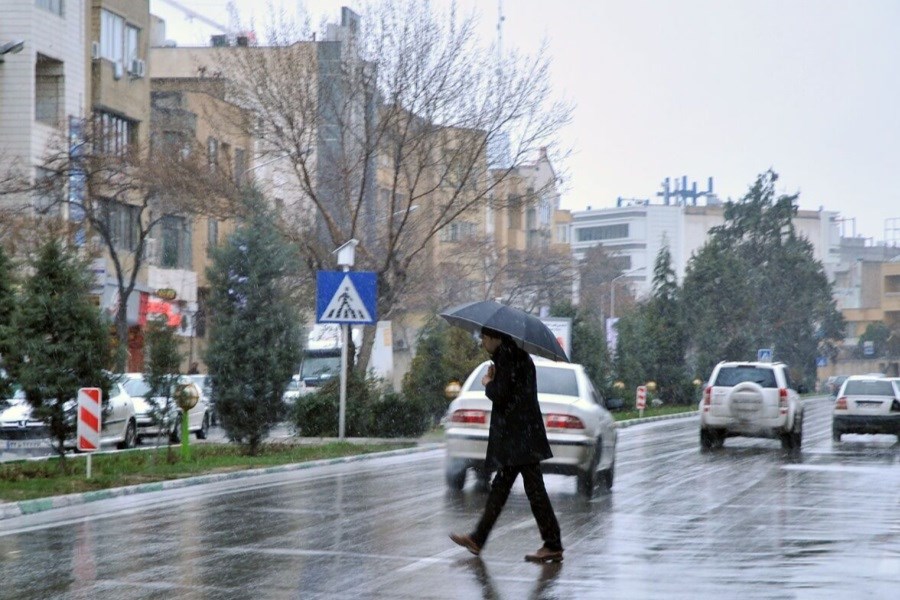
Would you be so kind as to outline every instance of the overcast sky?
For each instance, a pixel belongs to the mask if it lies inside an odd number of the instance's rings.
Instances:
[[[616,197],[651,198],[660,190],[662,179],[685,176],[702,190],[711,176],[720,198],[741,198],[758,174],[772,167],[779,175],[780,192],[800,194],[800,208],[839,211],[847,221],[845,232],[883,241],[887,219],[895,219],[896,230],[887,232],[887,238],[900,245],[900,0],[504,0],[503,47],[534,53],[545,39],[553,61],[553,78],[560,96],[576,103],[573,124],[561,132],[561,144],[572,152],[561,169],[566,175],[562,207],[574,210],[615,206]],[[182,45],[205,44],[213,31],[162,0],[151,0],[151,10],[167,21],[167,36]],[[288,0],[234,0],[242,21],[264,22],[270,5],[294,12],[299,2]],[[462,11],[478,10],[487,43],[496,37],[498,0],[458,0]],[[230,25],[226,0],[176,0],[224,25]],[[357,1],[309,0],[304,4],[311,14],[338,21],[342,4],[359,10]],[[450,0],[433,0],[441,8]]]

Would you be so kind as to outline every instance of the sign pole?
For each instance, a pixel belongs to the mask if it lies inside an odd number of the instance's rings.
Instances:
[[[349,325],[345,323],[341,326],[342,330],[341,369],[340,389],[339,412],[339,439],[344,441],[345,435],[346,402],[347,390],[348,354],[349,336]]]
[[[86,459],[86,479],[91,479],[92,473],[92,453],[88,453]]]

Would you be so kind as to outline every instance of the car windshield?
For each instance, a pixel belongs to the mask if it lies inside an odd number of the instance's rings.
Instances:
[[[305,378],[308,377],[315,377],[323,375],[333,375],[340,372],[341,357],[306,357],[303,362],[301,369],[301,376]]]
[[[730,387],[745,382],[753,382],[765,388],[776,388],[777,386],[775,375],[772,369],[749,366],[737,366],[735,367],[724,367],[720,369],[714,385]]]
[[[211,383],[210,379],[208,375],[189,375],[190,380],[196,384],[200,387],[204,394],[210,395],[211,391]]]
[[[853,380],[847,381],[844,390],[843,395],[887,396],[894,397],[894,390],[890,380],[882,379],[884,380]]]
[[[570,369],[558,368],[546,366],[536,366],[536,373],[538,392],[540,394],[553,394],[557,395],[579,397],[577,379],[574,371]],[[484,387],[481,383],[481,379],[486,374],[487,365],[483,365],[478,374],[473,381],[469,391],[484,391]]]

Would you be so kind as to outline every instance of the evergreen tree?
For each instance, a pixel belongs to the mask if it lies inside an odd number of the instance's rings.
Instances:
[[[814,258],[812,244],[796,232],[792,220],[797,210],[797,195],[775,195],[776,173],[769,171],[759,176],[742,201],[725,203],[725,224],[713,229],[708,242],[689,263],[683,288],[683,304],[688,307],[687,320],[690,339],[689,345],[696,376],[705,377],[719,360],[754,360],[758,348],[775,348],[775,360],[788,363],[809,385],[815,380],[815,357],[841,336],[843,320],[832,299],[832,290],[821,263]]]
[[[300,361],[301,341],[300,317],[290,297],[288,279],[299,267],[296,255],[273,228],[274,219],[257,202],[249,221],[234,232],[225,246],[215,251],[208,275],[211,290],[209,343],[206,358],[222,425],[230,439],[245,445],[250,454],[255,454],[261,442],[281,419],[283,410],[282,396],[291,378],[293,368]]]
[[[0,410],[6,398],[10,397],[12,393],[12,381],[7,372],[3,362],[9,359],[11,349],[15,339],[12,327],[14,315],[17,305],[17,301],[13,278],[14,271],[12,262],[0,244]]]
[[[423,407],[430,414],[432,422],[436,422],[446,411],[448,402],[444,391],[447,384],[454,379],[462,384],[475,368],[488,357],[480,348],[480,343],[470,334],[459,328],[449,326],[444,320],[436,318],[425,324],[420,333],[416,346],[416,352],[408,372],[404,377],[402,387],[403,396],[407,401]]]
[[[647,365],[647,376],[649,381],[656,381],[659,395],[666,402],[685,403],[692,401],[692,392],[685,363],[685,356],[687,345],[687,336],[682,314],[682,308],[679,302],[679,290],[668,246],[664,245],[660,250],[655,261],[653,283],[653,294],[649,300],[639,311],[647,321],[646,332],[653,350]]]
[[[149,321],[147,328],[145,342],[146,353],[144,378],[149,388],[146,399],[150,407],[150,415],[154,423],[164,432],[173,431],[173,436],[166,436],[169,443],[180,440],[180,429],[177,422],[178,409],[175,403],[175,387],[180,376],[179,371],[183,356],[179,350],[179,345],[174,328],[169,326],[163,321]],[[171,446],[168,458],[172,461]]]
[[[99,310],[89,298],[92,281],[86,263],[58,241],[52,239],[41,247],[33,264],[33,273],[25,282],[20,303],[13,322],[17,342],[13,350],[11,375],[23,388],[37,418],[45,421],[57,452],[63,456],[65,439],[73,437],[75,428],[74,405],[79,387],[101,387],[106,405],[110,386],[110,375],[104,370],[110,366],[109,324],[103,321]]]

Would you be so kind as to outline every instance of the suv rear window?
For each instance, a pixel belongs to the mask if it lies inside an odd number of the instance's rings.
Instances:
[[[771,369],[748,366],[738,366],[734,367],[725,367],[721,368],[713,385],[718,386],[731,387],[744,382],[754,382],[764,388],[777,388],[777,385],[774,371]]]
[[[846,382],[843,395],[885,396],[894,397],[894,390],[890,380],[851,380]]]
[[[577,380],[574,370],[541,366],[536,366],[536,373],[537,385],[539,394],[552,394],[579,397]],[[487,366],[484,366],[473,381],[470,390],[473,391],[483,391],[484,387],[481,383],[482,378],[486,372]]]

